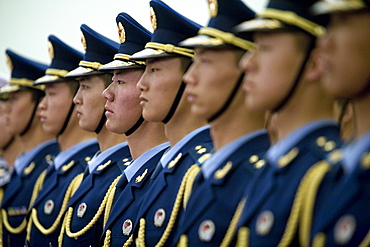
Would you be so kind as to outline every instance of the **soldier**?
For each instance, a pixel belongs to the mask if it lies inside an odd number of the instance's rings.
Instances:
[[[183,94],[186,85],[182,80],[182,76],[190,65],[194,50],[176,46],[180,41],[196,34],[200,26],[192,21],[181,15],[159,0],[152,0],[150,4],[151,21],[154,32],[151,40],[146,45],[144,50],[134,54],[131,58],[140,61],[145,60],[147,66],[138,84],[138,88],[141,92],[140,98],[144,119],[151,122],[164,122],[165,132],[171,147],[163,156],[157,166],[155,172],[151,177],[152,184],[145,197],[137,214],[124,214],[128,219],[132,219],[135,228],[132,232],[140,245],[150,246],[161,245],[172,242],[171,230],[176,229],[178,209],[175,205],[180,205],[185,188],[184,184],[187,172],[200,165],[199,158],[209,153],[212,149],[212,145],[208,126],[205,121],[191,114],[190,107]]]
[[[77,113],[72,100],[78,88],[78,82],[64,77],[70,71],[75,68],[82,57],[82,54],[64,43],[53,35],[49,36],[49,52],[52,59],[51,63],[44,76],[35,81],[36,86],[44,85],[46,94],[39,106],[40,112],[39,116],[43,124],[42,126],[45,131],[50,134],[57,135],[59,147],[61,151],[55,158],[53,164],[44,172],[40,176],[34,189],[34,193],[39,193],[31,208],[30,217],[27,228],[27,245],[32,246],[57,246],[57,242],[60,230],[61,220],[69,199],[78,186],[88,162],[98,149],[98,145],[94,135],[81,129],[78,125]],[[75,182],[70,185],[71,180]]]
[[[6,93],[0,96],[0,137],[1,135],[0,142],[0,187],[2,187],[10,181],[10,177],[14,162],[17,156],[23,149],[21,140],[16,136],[10,133],[7,128],[6,124],[7,100]]]
[[[244,76],[238,66],[239,61],[246,51],[254,47],[250,37],[239,34],[233,36],[232,29],[235,25],[253,18],[255,13],[239,0],[220,0],[218,1],[209,1],[210,19],[208,26],[200,29],[197,36],[184,41],[179,44],[188,47],[195,47],[195,53],[194,62],[184,77],[187,86],[186,93],[188,101],[192,104],[192,113],[205,119],[210,123],[215,152],[201,167],[201,169],[194,182],[192,192],[180,220],[180,226],[176,234],[175,242],[179,242],[179,246],[221,246],[229,246],[223,240],[233,215],[255,170],[265,163],[261,159],[269,146],[269,138],[266,130],[264,130],[265,111],[251,110],[244,105],[245,94],[241,89],[241,83]]]
[[[59,246],[75,246],[80,244],[88,246],[98,246],[100,236],[103,230],[103,214],[106,204],[106,193],[109,193],[110,184],[120,175],[126,166],[131,160],[129,149],[124,135],[114,133],[109,131],[105,126],[106,118],[104,112],[105,100],[102,95],[103,90],[111,84],[111,74],[103,71],[99,71],[97,67],[101,67],[105,63],[109,62],[117,51],[118,44],[98,33],[85,25],[81,25],[81,30],[84,38],[82,40],[86,49],[83,59],[84,63],[74,70],[68,73],[65,78],[74,77],[79,81],[79,88],[73,100],[75,104],[80,127],[87,131],[96,133],[100,149],[88,164],[88,168],[85,172],[87,175],[69,202],[67,211],[62,228],[59,242]],[[94,68],[89,65],[98,65]]]
[[[39,118],[35,115],[39,114],[38,105],[44,95],[43,86],[33,86],[34,81],[45,73],[47,66],[31,60],[17,54],[7,49],[8,61],[12,71],[11,78],[7,85],[1,88],[1,92],[8,94],[7,113],[7,131],[13,136],[17,136],[21,141],[23,149],[14,162],[14,168],[9,182],[4,188],[1,209],[1,218],[0,233],[2,246],[20,246],[24,245],[26,234],[27,217],[28,210],[35,198],[36,194],[32,194],[32,190],[39,176],[51,163],[54,157],[59,151],[59,149],[54,135],[45,133],[42,128],[42,124]]]
[[[307,175],[309,188],[305,198],[303,215],[300,236],[302,246],[370,246],[370,215],[369,211],[370,201],[370,127],[369,111],[370,95],[369,89],[370,75],[369,65],[370,61],[370,51],[369,47],[370,35],[370,4],[369,0],[353,1],[341,0],[339,1],[321,1],[314,5],[313,9],[314,13],[326,16],[330,14],[330,21],[327,27],[327,33],[319,42],[319,46],[322,50],[323,64],[323,86],[330,96],[342,100],[350,100],[353,108],[355,127],[355,139],[343,147],[342,153],[338,152],[330,155],[326,162],[320,162],[312,172],[312,176]]]
[[[265,156],[266,164],[251,182],[246,191],[246,202],[238,226],[238,246],[270,246],[287,245],[298,246],[295,238],[302,199],[305,195],[301,193],[300,183],[307,170],[317,162],[325,158],[328,153],[341,145],[339,129],[333,118],[333,101],[322,88],[320,82],[319,50],[315,46],[315,40],[323,34],[325,21],[310,14],[308,9],[316,0],[295,1],[287,0],[271,0],[265,10],[258,14],[254,20],[245,22],[237,26],[236,31],[244,33],[253,33],[253,38],[256,43],[256,49],[242,59],[240,65],[246,73],[243,88],[246,92],[246,105],[252,109],[269,110],[274,114],[274,125],[279,139],[267,152]]]
[[[124,171],[117,184],[111,192],[108,199],[105,215],[107,219],[101,240],[101,245],[108,246],[121,246],[126,242],[130,235],[133,225],[133,219],[125,217],[127,215],[136,215],[142,202],[143,197],[147,191],[150,185],[149,179],[161,157],[169,145],[165,136],[163,123],[150,122],[143,120],[139,97],[140,93],[136,86],[145,69],[145,63],[133,61],[129,59],[130,53],[144,48],[144,44],[150,40],[151,33],[148,31],[126,13],[121,13],[118,18],[118,26],[122,50],[120,49],[113,62],[101,68],[103,70],[113,70],[112,84],[102,93],[107,100],[106,104],[107,128],[113,132],[126,135],[133,161]],[[128,49],[130,45],[136,44],[135,47]]]

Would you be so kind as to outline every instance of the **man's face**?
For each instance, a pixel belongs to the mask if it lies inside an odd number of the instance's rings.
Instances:
[[[96,130],[104,113],[105,100],[102,95],[105,88],[105,84],[102,78],[96,75],[92,75],[90,76],[83,76],[78,79],[79,83],[79,88],[73,100],[76,106],[77,117],[79,118],[79,126],[83,129],[87,131],[92,132]]]
[[[20,134],[24,131],[30,120],[36,103],[32,101],[32,92],[26,90],[10,93],[8,103],[8,111],[6,123],[7,123],[7,129],[11,135],[15,135]]]
[[[256,110],[270,110],[275,108],[283,99],[288,92],[294,81],[303,60],[304,54],[303,49],[298,49],[296,37],[292,33],[284,32],[271,32],[265,33],[261,32],[254,35],[254,40],[257,46],[256,50],[252,52],[246,53],[240,62],[240,66],[246,74],[243,81],[243,89],[246,93],[246,103],[249,108]]]
[[[195,55],[193,63],[188,71],[184,76],[184,80],[187,84],[185,94],[188,100],[191,104],[191,111],[196,115],[206,120],[210,118],[220,110],[227,100],[235,86],[241,72],[238,67],[236,51],[223,49],[219,50],[213,49],[195,48]]]
[[[105,114],[107,118],[106,127],[112,132],[120,134],[126,133],[129,129],[133,127],[140,117],[142,113],[139,96],[140,92],[137,88],[137,83],[142,75],[143,71],[138,69],[126,69],[124,70],[115,70],[113,74],[112,82],[106,90],[104,90],[103,95],[106,100],[105,109],[106,109]]]
[[[64,123],[66,119],[71,106],[73,97],[70,91],[70,89],[66,82],[60,82],[56,83],[46,84],[45,92],[45,96],[38,106],[40,111],[39,116],[42,123],[42,127],[46,133],[55,135],[59,133],[62,128]]]
[[[8,143],[11,139],[13,136],[9,131],[6,124],[7,112],[8,107],[6,101],[0,100],[0,137],[1,135],[0,142],[0,150],[4,148]]]
[[[322,48],[322,55],[324,67],[323,83],[325,88],[329,94],[337,98],[351,98],[360,93],[368,87],[370,79],[370,11],[359,11],[357,12],[333,14],[325,36],[319,42],[320,48]]]
[[[143,109],[143,116],[145,120],[150,121],[161,122],[167,115],[173,103],[181,84],[183,73],[181,62],[181,58],[177,57],[172,57],[168,58],[162,58],[146,59],[146,69],[138,84],[138,88],[141,92],[140,99],[140,104]]]

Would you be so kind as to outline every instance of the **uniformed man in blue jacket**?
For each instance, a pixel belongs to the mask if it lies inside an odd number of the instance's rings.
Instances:
[[[184,77],[187,86],[186,95],[192,106],[192,113],[209,121],[215,152],[203,165],[195,178],[191,194],[184,207],[184,212],[181,216],[180,225],[174,241],[181,246],[228,246],[222,241],[231,222],[234,213],[255,171],[265,163],[261,159],[269,146],[269,138],[267,132],[264,128],[265,120],[265,111],[252,110],[245,106],[244,102],[245,94],[242,90],[241,85],[244,75],[239,68],[238,63],[244,53],[255,47],[249,35],[233,35],[232,28],[236,25],[254,17],[254,12],[247,7],[242,1],[236,0],[209,1],[210,20],[208,26],[201,28],[196,36],[181,42],[180,45],[195,48],[194,62]]]
[[[54,36],[49,37],[49,52],[52,59],[51,63],[44,76],[35,81],[35,85],[45,85],[45,96],[39,105],[40,113],[39,115],[42,122],[44,131],[50,134],[57,135],[58,143],[61,151],[55,158],[52,166],[42,173],[39,178],[34,189],[34,193],[39,193],[30,210],[30,217],[27,228],[27,237],[26,241],[28,246],[57,246],[58,238],[62,222],[62,216],[66,208],[68,201],[73,193],[77,188],[82,179],[87,163],[98,150],[98,146],[95,133],[90,133],[80,128],[78,124],[77,114],[72,100],[78,88],[78,81],[63,77],[70,71],[76,67],[82,58],[82,54],[66,44]]]
[[[31,60],[17,54],[7,49],[6,53],[9,59],[12,71],[11,78],[9,82],[5,87],[1,88],[2,92],[8,95],[7,100],[7,126],[6,130],[13,136],[20,140],[19,146],[23,149],[16,159],[10,177],[6,180],[9,180],[2,190],[1,216],[1,226],[0,224],[2,246],[23,246],[26,235],[27,216],[28,210],[36,195],[32,193],[35,184],[37,179],[42,172],[52,164],[52,160],[59,153],[59,148],[54,135],[45,133],[40,120],[37,116],[38,111],[37,107],[44,94],[43,86],[33,86],[34,81],[44,74],[47,66]]]
[[[107,199],[106,195],[109,191],[110,186],[115,179],[119,176],[131,160],[130,152],[124,135],[111,132],[105,126],[106,121],[105,112],[105,100],[102,93],[111,82],[111,73],[97,70],[99,69],[90,65],[94,64],[100,67],[112,58],[117,51],[116,48],[118,44],[93,30],[86,25],[81,25],[80,29],[84,37],[82,40],[86,49],[83,60],[84,64],[67,74],[66,77],[75,77],[79,82],[79,88],[74,98],[78,118],[80,127],[87,131],[96,133],[100,149],[89,162],[85,177],[78,189],[70,200],[68,204],[63,224],[59,241],[59,245],[64,246],[73,246],[81,244],[88,246],[98,246],[100,236],[103,230],[104,212]]]

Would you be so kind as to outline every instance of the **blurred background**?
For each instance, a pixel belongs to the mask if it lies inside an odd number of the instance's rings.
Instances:
[[[140,23],[149,30],[152,31],[149,15],[149,0],[60,0],[0,0],[0,77],[10,78],[10,71],[6,63],[5,52],[7,48],[11,49],[21,55],[48,65],[50,60],[47,48],[47,39],[50,34],[53,34],[69,45],[82,52],[83,50],[80,40],[80,24],[86,24],[99,33],[117,42],[118,42],[118,37],[115,19],[118,13],[123,12],[127,12]],[[185,16],[202,25],[206,25],[209,18],[207,0],[162,0],[167,4],[174,9]],[[266,0],[243,0],[243,2],[256,12],[262,10],[266,3]]]

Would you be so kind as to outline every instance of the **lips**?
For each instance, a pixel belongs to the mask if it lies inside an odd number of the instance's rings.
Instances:
[[[105,115],[107,115],[107,116],[114,113],[106,104],[105,106]]]
[[[140,97],[140,105],[142,106],[148,102],[148,101],[145,97],[141,96]]]
[[[196,97],[196,95],[189,90],[186,90],[185,93],[187,99],[189,103],[191,103],[195,101]]]

